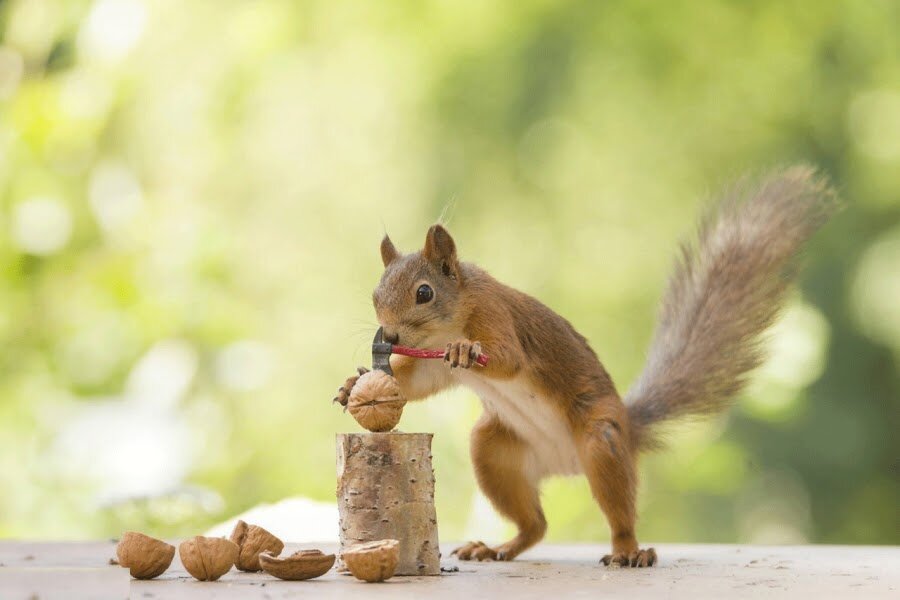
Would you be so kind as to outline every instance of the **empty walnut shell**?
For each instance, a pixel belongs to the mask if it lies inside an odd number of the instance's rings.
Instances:
[[[335,554],[326,555],[319,550],[301,550],[287,557],[276,557],[268,552],[264,552],[259,555],[259,563],[264,571],[278,578],[286,580],[305,580],[318,577],[329,571],[335,562]]]
[[[178,549],[181,561],[187,571],[195,578],[202,581],[215,581],[230,570],[238,558],[239,548],[237,544],[225,538],[219,538],[196,536],[182,542]]]
[[[152,579],[162,574],[170,565],[175,553],[175,547],[161,540],[153,538],[138,532],[130,531],[124,533],[117,546],[116,551],[117,559],[120,566],[129,568],[131,576],[138,579]]]
[[[239,519],[229,539],[239,546],[239,553],[235,565],[240,571],[253,572],[260,571],[259,553],[267,551],[276,556],[283,550],[284,544],[281,540],[260,526],[250,525]]]
[[[385,581],[394,575],[399,561],[399,541],[392,539],[383,540],[356,544],[349,547],[342,553],[341,557],[347,567],[355,578],[371,583]]]
[[[406,400],[402,397],[398,381],[383,371],[376,369],[361,375],[351,391],[347,406],[348,410],[360,425],[372,432],[386,432],[391,430],[399,423]]]

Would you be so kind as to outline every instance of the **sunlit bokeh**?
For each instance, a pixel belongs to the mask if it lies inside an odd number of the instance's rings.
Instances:
[[[381,272],[378,243],[385,230],[404,251],[419,249],[428,226],[441,218],[456,238],[460,255],[551,305],[589,338],[623,393],[640,371],[676,246],[716,190],[743,173],[794,161],[815,164],[832,179],[848,207],[810,244],[797,291],[767,341],[771,357],[729,415],[671,428],[668,449],[642,461],[640,539],[666,541],[898,543],[900,368],[900,6],[890,2],[482,2],[245,2],[153,0],[11,0],[0,4],[0,339],[0,537],[71,539],[116,536],[126,528],[169,537],[228,529],[225,522],[244,511],[292,540],[334,537],[334,433],[359,429],[330,399],[357,365],[368,364],[375,321],[369,298]],[[459,389],[406,409],[402,429],[434,432],[440,538],[497,540],[511,531],[476,490],[468,456],[468,432],[481,410],[472,393]],[[554,479],[543,488],[550,540],[603,541],[608,528],[582,479]]]

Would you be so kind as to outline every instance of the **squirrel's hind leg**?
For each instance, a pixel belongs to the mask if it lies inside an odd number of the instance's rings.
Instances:
[[[612,552],[600,560],[605,565],[614,565],[640,567],[653,566],[657,559],[654,549],[640,550],[635,536],[637,479],[635,459],[629,444],[623,435],[619,421],[600,417],[590,422],[584,432],[581,447],[581,460],[593,495],[608,520],[612,536]]]
[[[513,432],[492,416],[484,414],[473,430],[471,436],[471,454],[479,487],[498,512],[515,523],[518,529],[517,535],[511,540],[496,547],[490,547],[481,542],[471,542],[453,551],[462,560],[511,560],[543,538],[547,525],[540,503],[537,482],[529,480],[524,470],[525,444]]]

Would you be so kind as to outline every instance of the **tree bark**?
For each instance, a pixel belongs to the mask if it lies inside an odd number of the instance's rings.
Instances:
[[[384,433],[357,433],[337,434],[337,496],[340,520],[340,539],[341,549],[356,543],[395,538],[400,542],[400,558],[397,570],[398,575],[440,575],[440,556],[434,498],[434,476],[431,460],[432,434],[388,432]],[[339,561],[339,568],[343,568],[343,563]]]

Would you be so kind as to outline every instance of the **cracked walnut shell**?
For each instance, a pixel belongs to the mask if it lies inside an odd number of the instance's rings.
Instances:
[[[401,394],[399,384],[395,378],[380,370],[376,369],[361,375],[351,391],[347,406],[350,413],[359,424],[368,430],[374,432],[386,432],[391,430],[399,423],[406,401]]]
[[[117,561],[120,566],[129,568],[131,576],[137,579],[152,579],[162,574],[170,565],[175,553],[175,547],[161,540],[153,538],[138,532],[129,531],[124,533],[116,548]]]
[[[225,538],[219,538],[196,536],[182,542],[178,549],[180,558],[186,570],[195,578],[201,581],[215,581],[230,570],[238,558],[239,548],[237,544]]]
[[[263,570],[267,573],[283,580],[304,580],[318,577],[329,571],[335,562],[335,554],[324,555],[320,550],[301,550],[287,557],[277,557],[268,552],[264,552],[259,555],[259,562]]]
[[[281,540],[262,527],[255,525],[250,525],[239,519],[229,539],[239,546],[239,553],[235,565],[240,571],[253,572],[260,571],[259,555],[263,552],[267,551],[276,556],[283,550],[284,544]]]
[[[346,566],[356,578],[370,583],[384,581],[394,576],[399,560],[399,541],[391,539],[355,544],[343,551],[341,557]]]

